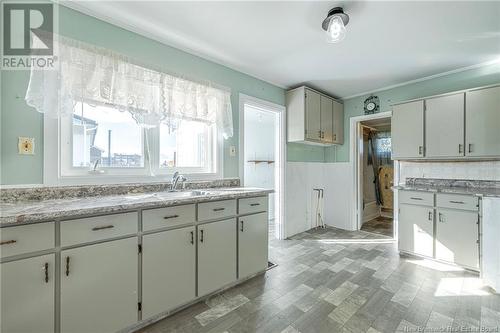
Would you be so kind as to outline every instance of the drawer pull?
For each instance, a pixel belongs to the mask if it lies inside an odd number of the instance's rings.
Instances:
[[[459,204],[465,204],[465,202],[461,201],[449,201],[450,203]]]
[[[420,201],[424,199],[417,197],[410,197],[410,199],[415,200],[419,200]]]
[[[48,268],[49,264],[47,263],[44,264],[44,265],[45,283],[48,283],[49,281]]]
[[[254,206],[258,206],[261,204],[259,203],[253,203],[249,205],[253,207]]]
[[[16,240],[10,240],[1,242],[0,241],[0,245],[6,245],[13,244],[17,242]]]
[[[194,232],[192,231],[190,232],[191,238],[190,243],[193,244],[194,244]]]
[[[215,208],[212,210],[216,212],[219,211],[223,211],[226,209],[224,208]]]
[[[70,258],[68,255],[66,258],[66,268],[65,275],[68,276],[69,276],[70,268]]]
[[[241,227],[240,231],[243,232],[244,230],[244,221],[240,221],[241,225]]]
[[[109,225],[105,226],[97,227],[92,228],[92,231],[96,231],[108,229],[114,228],[114,225]]]
[[[200,242],[203,243],[204,239],[204,232],[202,228],[200,231]]]
[[[180,216],[176,214],[174,215],[165,216],[164,219],[168,219],[177,218]]]

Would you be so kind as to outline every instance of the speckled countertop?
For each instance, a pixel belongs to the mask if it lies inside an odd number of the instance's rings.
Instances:
[[[154,192],[86,197],[77,197],[65,199],[53,199],[26,201],[0,202],[0,226],[16,224],[25,224],[37,222],[65,219],[94,214],[105,214],[141,208],[155,208],[181,204],[186,204],[199,202],[265,195],[274,192],[270,190],[257,188],[235,187],[211,188],[204,189],[205,193],[191,195],[189,190],[178,192]]]
[[[500,197],[500,182],[496,181],[483,181],[479,180],[475,181],[465,180],[441,179],[408,178],[405,182],[407,183],[394,186],[393,189],[401,190],[418,191],[459,194],[480,196],[489,197]]]

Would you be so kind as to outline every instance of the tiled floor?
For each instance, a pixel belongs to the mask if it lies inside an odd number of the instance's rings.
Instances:
[[[391,218],[383,217],[381,216],[366,222],[362,224],[361,230],[365,231],[379,234],[390,237],[393,237],[393,219]]]
[[[488,329],[498,332],[500,324],[500,296],[491,294],[481,288],[476,274],[413,258],[399,257],[395,243],[385,237],[361,231],[352,232],[330,228],[303,233],[286,241],[270,240],[270,260],[279,264],[264,275],[254,278],[207,301],[198,303],[172,316],[146,328],[142,332],[318,332],[416,332],[416,329],[438,329],[442,332],[451,332],[453,328]]]

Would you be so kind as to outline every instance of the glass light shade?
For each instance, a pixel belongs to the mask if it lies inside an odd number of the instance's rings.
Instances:
[[[327,38],[328,42],[332,43],[336,43],[341,41],[345,38],[346,32],[346,30],[344,24],[342,20],[339,16],[333,16],[330,21],[328,26],[328,30],[326,31],[327,35]]]

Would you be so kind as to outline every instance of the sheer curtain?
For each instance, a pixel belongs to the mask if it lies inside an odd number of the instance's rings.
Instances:
[[[109,50],[60,36],[55,36],[59,52],[57,70],[38,70],[32,67],[29,84],[25,98],[28,105],[33,106],[38,111],[56,118],[63,114],[72,114],[75,102],[84,101],[95,103],[110,104],[125,112],[129,112],[138,124],[145,127],[156,127],[162,122],[174,128],[177,121],[185,119],[214,123],[225,138],[231,137],[233,133],[232,111],[229,90],[214,86],[209,83],[196,82],[139,65],[127,57]]]

